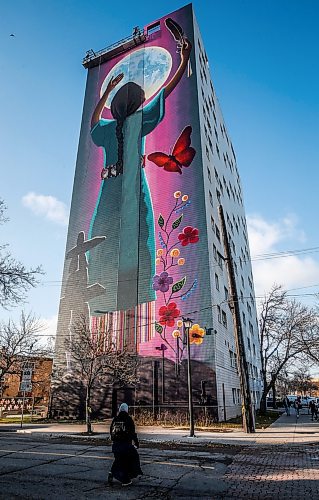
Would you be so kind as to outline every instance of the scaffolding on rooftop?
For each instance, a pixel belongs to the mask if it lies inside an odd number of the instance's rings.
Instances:
[[[121,40],[103,49],[96,52],[92,49],[88,50],[83,60],[82,64],[86,69],[91,68],[97,66],[110,59],[120,54],[129,50],[134,47],[139,45],[145,42],[148,38],[144,31],[139,29],[135,29],[132,35]]]

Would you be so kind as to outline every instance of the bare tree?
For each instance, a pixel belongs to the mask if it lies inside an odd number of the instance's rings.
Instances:
[[[6,308],[17,304],[23,300],[28,289],[35,286],[38,282],[38,278],[39,274],[43,274],[41,267],[27,269],[24,264],[18,261],[13,257],[6,244],[0,244],[0,306]],[[8,219],[4,216],[6,208],[4,201],[0,198],[0,224],[6,223]]]
[[[313,378],[310,373],[309,368],[309,364],[303,363],[294,371],[289,382],[289,384],[293,393],[297,393],[298,392],[305,396],[310,395],[313,390],[316,390],[316,385]]]
[[[32,313],[26,314],[22,311],[18,323],[11,320],[5,323],[3,321],[0,325],[0,377],[4,380],[7,375],[13,375],[20,374],[25,362],[40,357],[47,356],[51,354],[48,346],[44,345],[40,334],[44,329],[43,325]]]
[[[87,319],[84,314],[79,320],[75,322],[71,338],[66,341],[66,348],[70,355],[72,365],[72,369],[78,373],[85,388],[86,393],[85,410],[87,430],[88,435],[92,433],[91,418],[91,402],[92,392],[97,383],[108,378],[114,383],[116,382],[120,385],[134,385],[138,382],[137,375],[137,367],[138,365],[137,356],[129,352],[125,346],[120,351],[116,346],[112,338],[112,333],[109,331],[100,331],[96,333],[92,333]]]
[[[260,352],[263,382],[264,386],[261,401],[261,411],[266,412],[266,397],[272,387],[275,392],[276,382],[278,377],[283,371],[285,367],[308,357],[313,353],[318,351],[319,344],[318,327],[318,321],[315,311],[300,303],[289,298],[281,286],[274,285],[269,294],[265,298],[262,304],[259,320],[260,338]]]

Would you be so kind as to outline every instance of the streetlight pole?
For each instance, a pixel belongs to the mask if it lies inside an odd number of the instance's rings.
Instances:
[[[165,401],[165,351],[167,348],[165,344],[161,344],[161,346],[155,348],[158,350],[162,352],[162,405]]]
[[[189,318],[183,318],[184,330],[184,343],[186,335],[187,357],[187,363],[188,385],[188,398],[189,412],[190,430],[189,437],[195,437],[194,426],[193,404],[192,393],[192,378],[191,367],[190,346],[189,331],[193,321]]]

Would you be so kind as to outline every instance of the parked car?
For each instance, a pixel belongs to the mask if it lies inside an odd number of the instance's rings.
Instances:
[[[287,395],[287,397],[289,400],[291,404],[293,404],[297,398],[299,396],[295,395]]]
[[[301,403],[302,407],[306,407],[306,409],[309,405],[309,403],[312,399],[313,400],[317,399],[309,396],[304,396],[306,397],[301,397]],[[298,396],[296,395],[289,395],[287,396],[292,405],[293,405]]]
[[[305,397],[301,399],[302,406],[305,407],[309,407],[309,405],[310,401],[314,401],[317,399],[313,397]]]

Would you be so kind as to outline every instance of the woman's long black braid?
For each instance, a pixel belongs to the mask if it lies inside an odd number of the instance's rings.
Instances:
[[[116,176],[123,174],[123,163],[124,143],[124,139],[123,130],[124,120],[122,119],[117,119],[116,132],[117,141],[118,145],[118,158],[116,164]]]
[[[140,86],[133,82],[128,82],[120,88],[114,97],[111,103],[111,112],[113,117],[116,121],[116,135],[118,146],[118,158],[116,164],[116,176],[123,174],[124,157],[124,140],[123,127],[126,118],[136,112],[146,98],[143,90]],[[109,171],[108,175],[110,178],[111,174]]]

